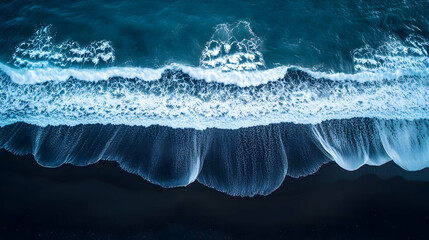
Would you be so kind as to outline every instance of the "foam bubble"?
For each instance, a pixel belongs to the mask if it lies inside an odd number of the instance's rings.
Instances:
[[[162,73],[168,70],[181,71],[188,74],[193,78],[208,82],[216,82],[226,84],[233,84],[242,87],[257,86],[269,83],[283,78],[289,69],[298,69],[307,73],[315,78],[322,78],[334,81],[348,81],[367,82],[389,80],[397,79],[406,76],[419,76],[424,77],[429,75],[429,68],[421,69],[406,69],[393,71],[379,72],[360,72],[352,74],[346,73],[336,73],[316,72],[309,69],[293,66],[283,66],[269,69],[254,71],[223,71],[219,69],[209,69],[176,64],[173,64],[160,68],[122,67],[111,67],[98,69],[78,68],[63,68],[51,66],[40,68],[28,68],[16,69],[0,63],[0,70],[7,74],[13,82],[21,84],[29,84],[40,83],[48,81],[65,81],[71,78],[75,78],[85,81],[100,81],[115,77],[128,78],[137,78],[143,81],[152,81],[161,78]]]
[[[131,78],[138,78],[146,81],[150,81],[159,79],[166,68],[153,69],[147,68],[119,67],[114,67],[99,69],[90,69],[68,68],[53,67],[35,68],[28,68],[16,69],[0,63],[0,69],[9,76],[12,81],[19,84],[32,84],[41,83],[49,81],[53,81],[58,82],[65,81],[71,78],[76,78],[85,81],[96,81],[107,80],[112,77]]]
[[[83,47],[77,42],[70,40],[57,44],[54,41],[53,27],[49,25],[41,28],[35,31],[34,35],[27,40],[21,43],[17,46],[13,55],[13,62],[16,67],[39,68],[46,67],[50,65],[64,67],[86,64],[98,65],[99,63],[110,64],[115,61],[114,50],[110,42],[104,40],[93,42],[88,45]]]
[[[206,45],[202,53],[200,61],[200,65],[206,68],[218,68],[224,71],[236,70],[240,71],[245,70],[257,70],[265,67],[264,59],[260,50],[262,43],[261,39],[255,35],[250,27],[250,23],[244,21],[240,21],[234,24],[220,24],[216,26],[215,31],[210,40]]]
[[[359,72],[368,72],[372,73],[383,72],[392,72],[392,70],[401,71],[409,71],[429,68],[429,61],[427,49],[429,49],[429,42],[423,38],[415,35],[409,35],[404,42],[393,36],[389,36],[388,40],[384,42],[381,46],[374,48],[369,45],[366,45],[353,51],[352,53],[355,70]]]

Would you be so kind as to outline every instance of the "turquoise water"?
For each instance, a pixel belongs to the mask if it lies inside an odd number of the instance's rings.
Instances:
[[[50,35],[54,44],[59,44],[68,40],[76,41],[82,48],[98,41],[108,41],[114,50],[115,58],[111,65],[118,66],[161,67],[172,63],[199,66],[202,52],[218,28],[224,24],[229,25],[229,29],[241,21],[248,23],[255,37],[261,41],[258,50],[263,56],[266,69],[280,65],[287,66],[291,65],[327,71],[354,72],[353,51],[367,46],[374,49],[393,41],[406,42],[407,38],[415,38],[427,41],[429,30],[427,9],[429,4],[425,1],[300,1],[104,1],[63,1],[59,2],[45,1],[11,1],[1,4],[0,31],[0,60],[4,63],[11,63],[11,57],[19,44],[26,41],[35,31],[51,24],[53,29]],[[231,35],[238,39],[250,37],[247,29],[242,26]]]

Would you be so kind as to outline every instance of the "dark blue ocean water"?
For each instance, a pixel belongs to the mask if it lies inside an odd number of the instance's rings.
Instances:
[[[17,154],[33,154],[40,165],[54,167],[67,163],[82,166],[105,160],[117,161],[126,170],[164,187],[184,186],[196,181],[220,191],[239,196],[267,195],[278,188],[286,176],[299,177],[314,173],[322,164],[333,161],[346,170],[354,170],[364,165],[380,165],[392,160],[406,170],[419,170],[429,166],[429,1],[301,1],[0,1],[0,147]]]
[[[258,50],[263,56],[267,69],[280,65],[292,65],[329,71],[342,72],[354,72],[353,51],[366,46],[376,49],[393,40],[404,44],[410,37],[427,41],[429,34],[428,12],[429,4],[426,0],[416,1],[359,1],[306,1],[302,0],[284,1],[123,1],[17,1],[3,1],[0,5],[0,62],[5,63],[13,63],[11,57],[20,43],[24,42],[37,30],[49,25],[54,28],[50,34],[55,44],[70,40],[76,41],[82,46],[87,46],[94,42],[103,40],[110,42],[115,54],[114,66],[160,67],[172,63],[199,66],[202,52],[218,26],[225,24],[234,25],[241,21],[248,23],[255,36],[262,41]],[[232,34],[236,38],[246,37],[246,29],[240,27],[239,31]],[[423,48],[427,49],[427,44]]]

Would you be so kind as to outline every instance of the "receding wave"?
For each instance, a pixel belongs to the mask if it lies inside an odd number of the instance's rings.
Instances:
[[[347,120],[331,120],[314,125],[285,123],[232,130],[218,129],[197,130],[193,129],[178,129],[156,126],[146,127],[119,125],[107,125],[49,126],[43,127],[21,123],[17,123],[0,128],[0,147],[17,154],[33,154],[37,162],[43,166],[56,167],[66,163],[81,166],[92,164],[100,160],[110,160],[118,162],[123,169],[138,175],[151,182],[166,187],[185,186],[196,180],[207,186],[226,193],[239,196],[267,195],[277,189],[282,183],[286,175],[294,177],[306,176],[315,172],[324,164],[331,161],[348,170],[354,170],[365,164],[372,165],[380,165],[391,160],[403,168],[409,170],[418,170],[429,166],[428,156],[429,152],[429,120],[408,121],[404,120],[381,120],[366,118],[355,118]]]

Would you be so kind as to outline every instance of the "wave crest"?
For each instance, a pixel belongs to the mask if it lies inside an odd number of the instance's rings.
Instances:
[[[79,43],[72,40],[68,40],[58,44],[55,41],[52,24],[41,28],[35,31],[34,35],[27,40],[21,43],[17,46],[13,55],[13,62],[16,67],[25,68],[39,68],[51,66],[69,67],[72,66],[84,66],[88,64],[93,65],[103,64],[108,65],[114,62],[115,59],[114,50],[110,42],[104,40],[93,42],[86,46],[82,47]]]
[[[397,38],[393,36],[389,36],[387,41],[377,48],[373,48],[368,44],[353,51],[352,55],[353,57],[354,67],[356,71],[367,72],[388,72],[394,70],[412,70],[425,69],[429,68],[429,59],[428,54],[429,46],[429,42],[423,38],[415,35],[410,35],[403,41],[401,41]]]
[[[200,66],[208,68],[218,68],[225,71],[234,70],[242,71],[245,70],[257,70],[265,67],[264,59],[260,50],[262,44],[262,40],[256,36],[250,27],[250,23],[243,21],[239,21],[238,23],[232,24],[220,24],[216,26],[215,31],[210,40],[206,45],[200,60]]]

